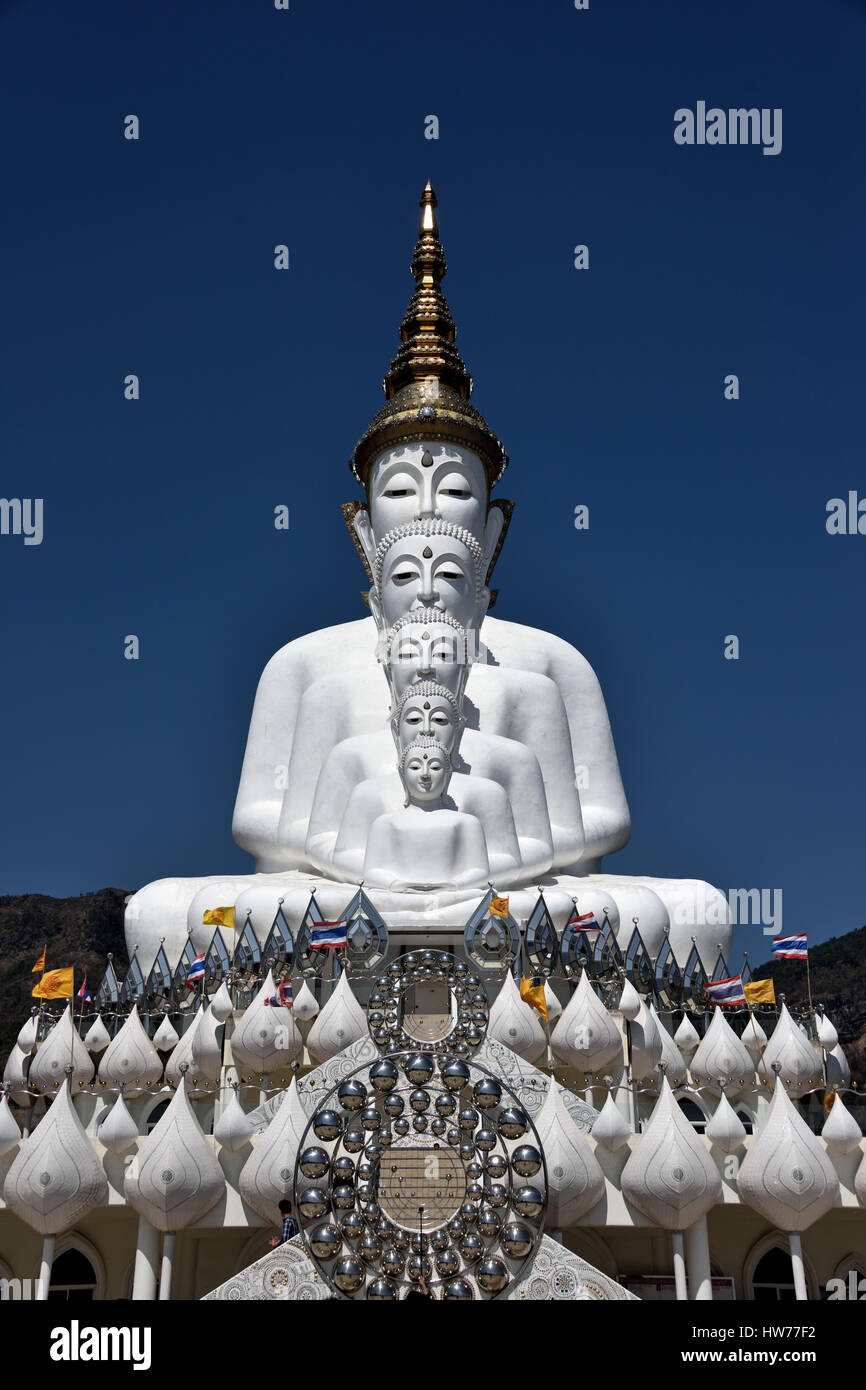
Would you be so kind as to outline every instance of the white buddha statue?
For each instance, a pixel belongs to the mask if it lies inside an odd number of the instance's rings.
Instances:
[[[508,461],[501,444],[469,401],[472,383],[455,347],[455,328],[440,285],[446,266],[435,222],[435,197],[429,185],[422,196],[421,232],[411,265],[417,284],[401,327],[401,347],[385,379],[386,402],[357,445],[350,467],[367,494],[366,504],[347,504],[343,513],[370,580],[369,616],[297,638],[276,652],[259,681],[233,820],[234,839],[255,857],[255,875],[160,881],[143,888],[127,906],[127,942],[147,961],[163,935],[169,956],[180,953],[188,925],[200,950],[211,935],[201,922],[204,909],[233,901],[263,935],[280,900],[290,921],[299,921],[313,888],[324,913],[339,913],[368,868],[381,886],[370,893],[388,923],[400,927],[462,926],[478,899],[484,861],[478,841],[471,888],[462,867],[474,830],[456,831],[454,863],[434,862],[407,875],[395,867],[406,862],[399,826],[414,841],[414,827],[444,815],[473,815],[482,832],[509,808],[516,850],[508,864],[497,858],[506,843],[492,832],[496,892],[511,892],[513,915],[529,915],[540,883],[557,925],[564,923],[577,896],[582,911],[606,908],[623,941],[630,937],[635,916],[647,946],[655,954],[666,932],[682,964],[695,937],[708,966],[732,941],[725,897],[706,883],[602,874],[602,858],[622,848],[630,837],[630,819],[605,705],[597,678],[585,658],[560,637],[491,616],[491,575],[508,527],[512,505],[489,497]],[[388,726],[409,686],[432,680],[453,692],[466,727],[453,776],[498,789],[475,797],[476,811],[395,805],[399,780]]]

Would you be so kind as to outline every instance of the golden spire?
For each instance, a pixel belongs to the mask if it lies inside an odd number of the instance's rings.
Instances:
[[[410,265],[416,285],[400,327],[400,346],[383,381],[386,402],[360,441],[349,464],[359,481],[366,482],[367,469],[375,456],[390,446],[424,437],[453,440],[477,452],[484,463],[491,486],[499,479],[508,461],[505,451],[478,411],[468,403],[474,384],[456,346],[456,327],[440,283],[448,269],[438,230],[436,193],[428,179],[419,201],[421,212],[419,233]]]

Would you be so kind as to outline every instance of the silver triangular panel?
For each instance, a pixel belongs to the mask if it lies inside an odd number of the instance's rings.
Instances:
[[[524,940],[526,955],[533,969],[549,975],[555,968],[559,953],[559,942],[555,925],[541,892],[526,925]]]
[[[99,1012],[119,1002],[120,988],[116,972],[111,957],[109,957],[105,973],[96,994],[94,1002],[96,1011]]]

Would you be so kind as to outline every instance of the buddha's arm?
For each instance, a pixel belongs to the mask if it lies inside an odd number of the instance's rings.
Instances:
[[[591,666],[579,652],[559,639],[552,639],[554,643],[551,672],[560,689],[567,712],[584,828],[585,846],[580,862],[583,870],[592,862],[623,847],[630,839],[631,823],[609,719],[600,684]]]
[[[275,852],[278,827],[291,752],[297,711],[309,674],[303,639],[286,645],[270,660],[261,676],[256,695],[232,823],[233,836],[237,844],[266,863]]]
[[[367,779],[354,787],[347,801],[330,858],[333,872],[348,881],[357,881],[366,876],[365,857],[369,852],[370,839],[376,824],[385,818],[386,798],[377,779]]]

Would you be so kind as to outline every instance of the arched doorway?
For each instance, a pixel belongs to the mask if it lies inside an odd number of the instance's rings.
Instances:
[[[97,1275],[90,1261],[81,1250],[71,1247],[59,1255],[53,1262],[47,1301],[94,1301],[97,1284]]]

